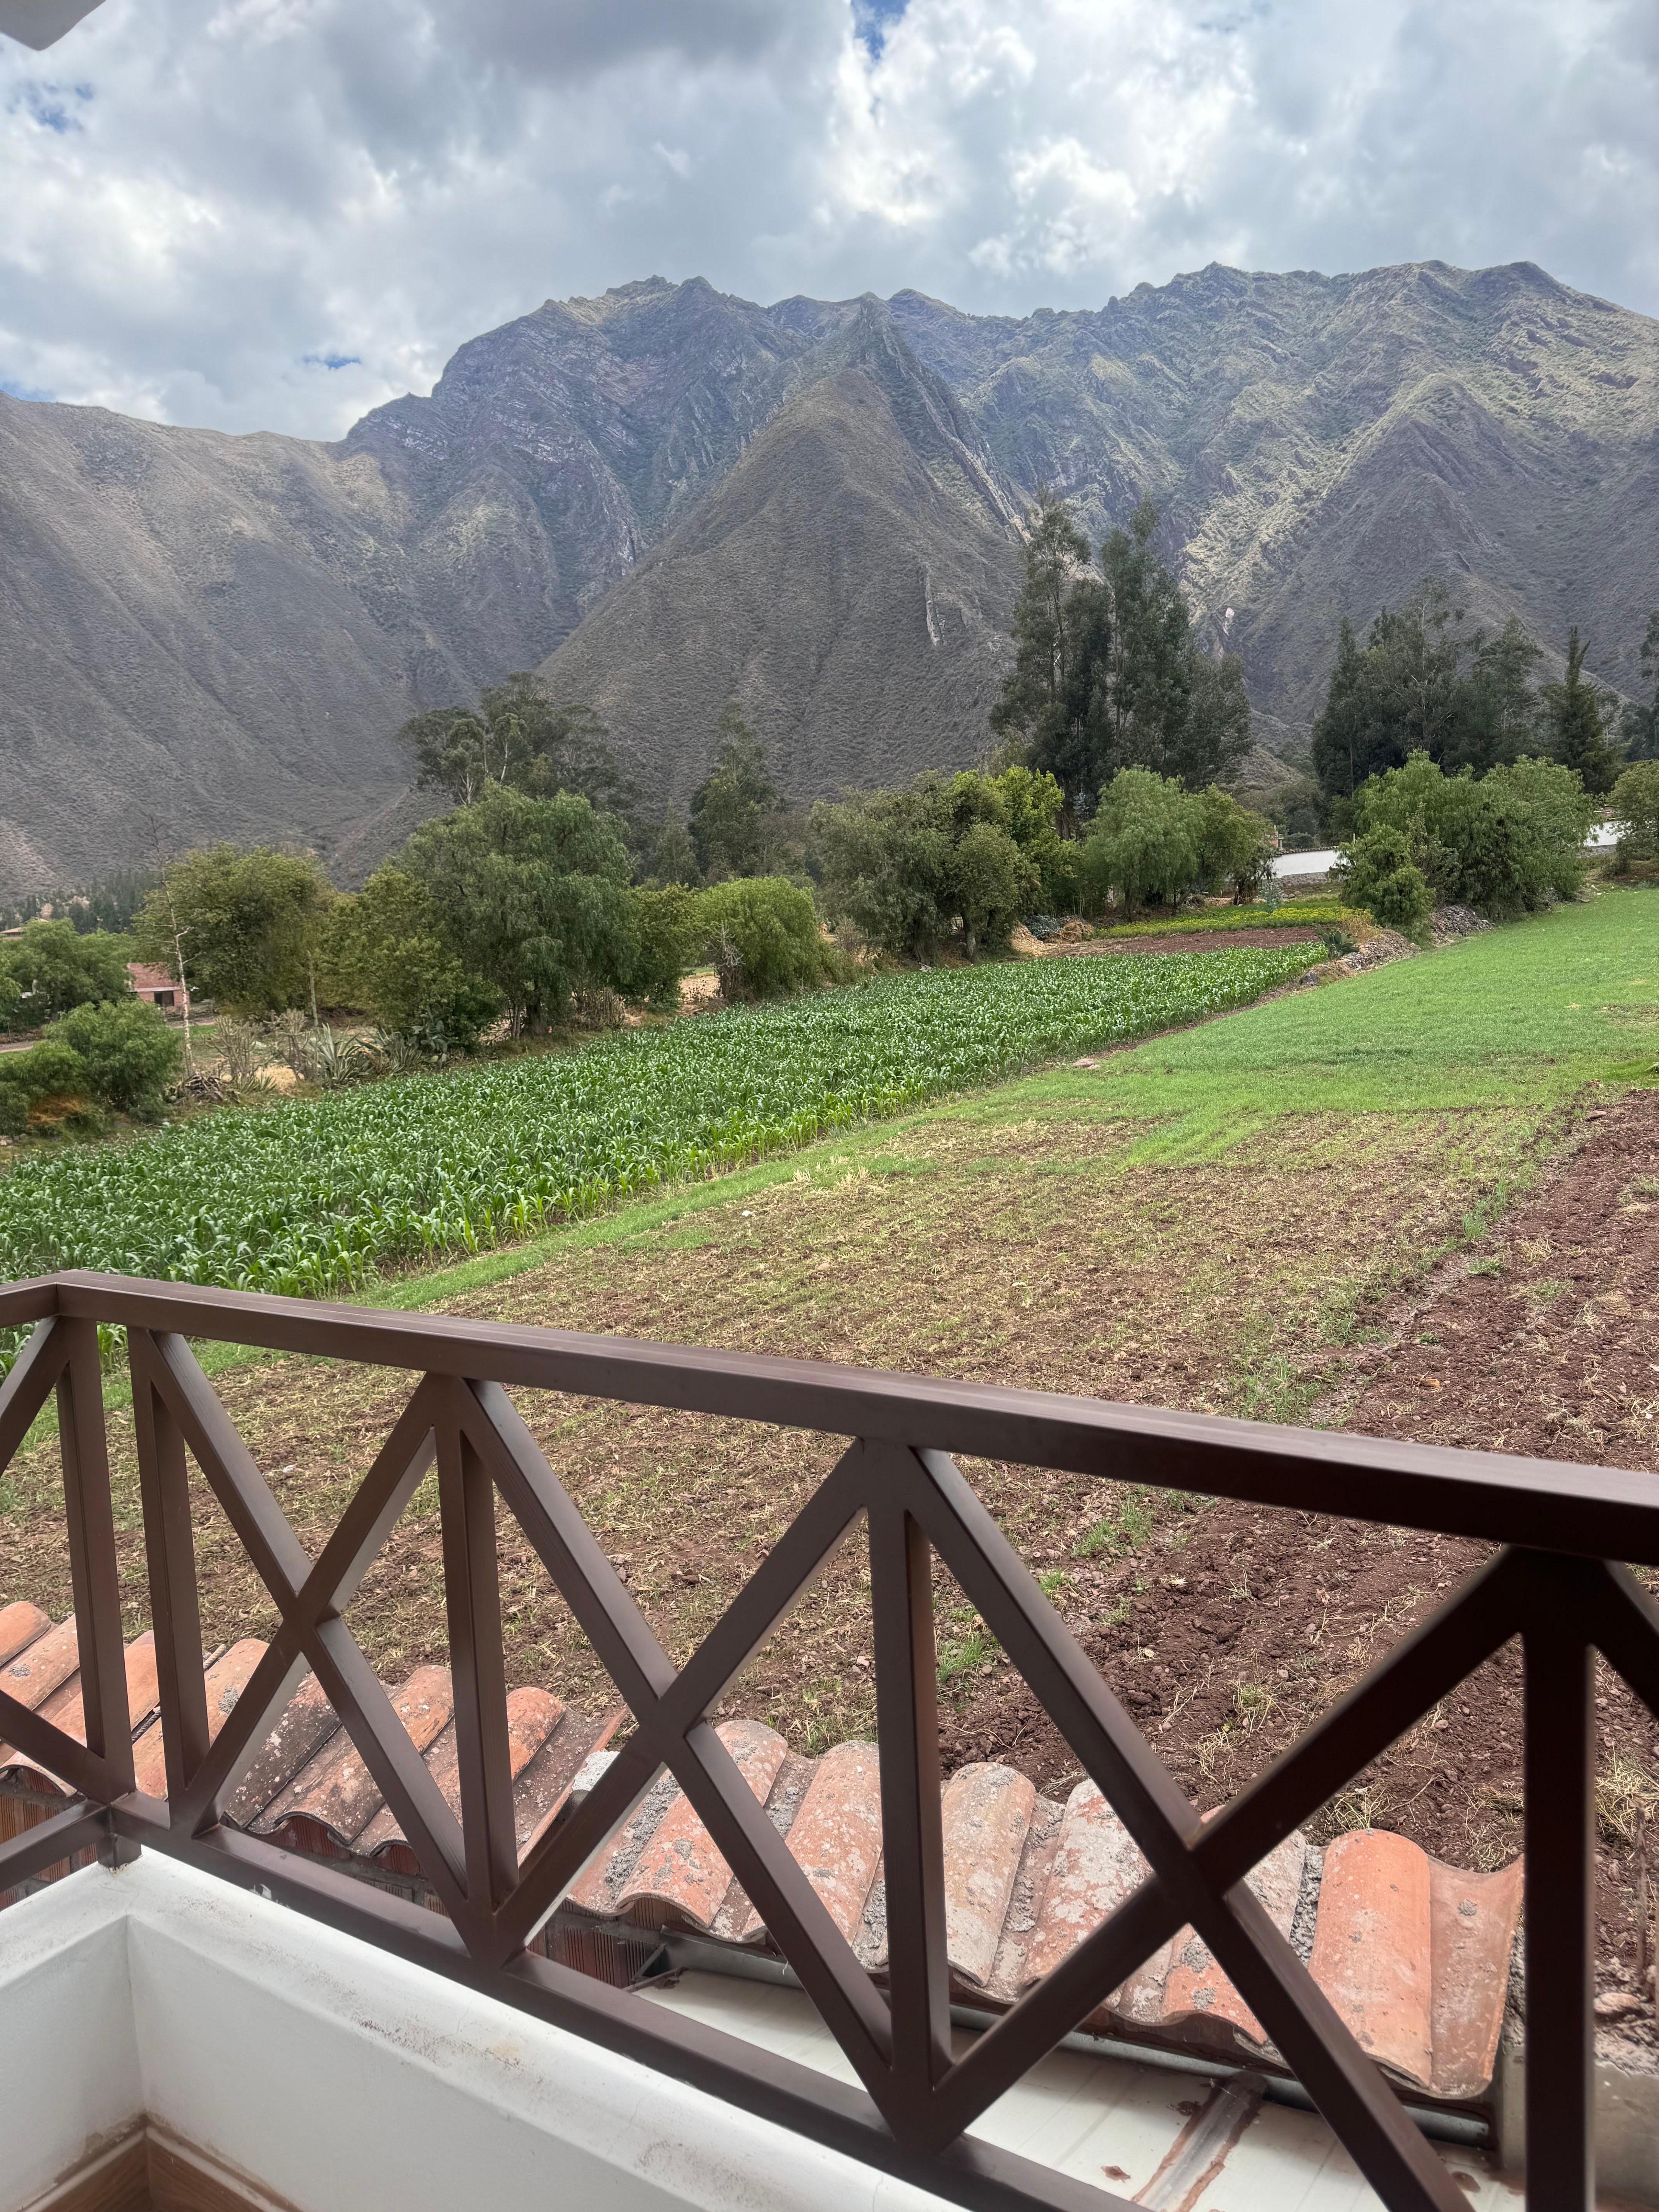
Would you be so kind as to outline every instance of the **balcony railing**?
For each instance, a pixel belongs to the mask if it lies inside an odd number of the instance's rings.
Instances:
[[[145,1845],[191,1863],[969,2206],[1099,2207],[1121,2201],[975,2140],[972,2124],[1184,1923],[1197,1929],[1381,2198],[1396,2212],[1450,2212],[1466,2199],[1245,1881],[1260,1860],[1513,1636],[1523,1642],[1527,1888],[1549,1907],[1526,1914],[1528,2204],[1561,2212],[1592,2204],[1594,1674],[1597,1650],[1659,1712],[1659,1615],[1626,1563],[1659,1565],[1659,1480],[1649,1475],[1440,1449],[789,1361],[72,1273],[0,1290],[0,1326],[37,1325],[0,1392],[0,1471],[56,1389],[85,1722],[81,1744],[0,1691],[0,1732],[81,1801],[0,1850],[0,1891],[89,1848],[112,1863]],[[1202,1821],[958,1473],[951,1452],[1469,1538],[1495,1555],[1229,1806]],[[1152,1869],[1143,1886],[964,2052],[953,2057],[946,1944],[931,1555],[949,1569],[1127,1828]],[[511,1389],[556,1391],[793,1427],[850,1439],[837,1464],[684,1668],[674,1668],[514,1407]],[[890,1968],[885,1994],[865,1972],[707,1717],[736,1674],[861,1515],[868,1526]],[[858,2091],[526,1950],[576,1875],[665,1767],[673,1773],[859,2077]],[[495,1515],[497,1494],[516,1518],[634,1716],[632,1735],[597,1787],[520,1863],[515,1836]],[[191,1350],[189,1340],[235,1343],[415,1371],[422,1379],[313,1566]],[[223,1825],[223,1808],[307,1668],[314,1673],[417,1855],[447,1919]],[[343,1618],[348,1602],[436,1457],[461,1809],[455,1818]],[[163,1801],[134,1790],[99,1329],[126,1331],[168,1793]],[[208,1725],[186,1452],[217,1498],[281,1617],[268,1650],[216,1737]]]

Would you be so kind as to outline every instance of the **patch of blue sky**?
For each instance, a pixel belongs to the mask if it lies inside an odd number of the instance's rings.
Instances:
[[[85,82],[70,86],[43,82],[25,82],[7,102],[7,112],[25,115],[39,126],[61,135],[82,130],[85,125],[77,109],[91,102],[94,96],[93,86]]]
[[[852,0],[855,27],[858,35],[873,58],[880,58],[889,27],[902,17],[908,0]]]
[[[362,366],[362,357],[332,351],[320,354],[307,354],[302,357],[303,365],[320,368],[328,371],[337,371],[351,366]]]
[[[0,392],[16,399],[31,402],[50,402],[54,395],[49,392],[0,375]]]

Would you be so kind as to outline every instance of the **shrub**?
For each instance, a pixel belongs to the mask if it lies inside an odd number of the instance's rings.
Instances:
[[[1413,860],[1411,845],[1402,831],[1384,826],[1363,833],[1344,849],[1347,898],[1367,909],[1385,927],[1407,933],[1419,927],[1431,911],[1433,900],[1428,880]]]
[[[633,895],[640,955],[629,982],[629,995],[658,1007],[672,1010],[678,1002],[678,984],[686,969],[707,953],[708,930],[702,918],[703,899],[678,884],[636,890]]]
[[[468,972],[445,939],[434,899],[426,885],[393,861],[376,869],[360,894],[337,902],[331,915],[322,965],[331,1000],[365,1007],[388,1033],[408,1040],[433,1058],[473,1049],[482,1031],[501,1012],[501,996]]]
[[[1231,794],[1212,785],[1190,798],[1199,877],[1206,885],[1230,887],[1238,904],[1257,898],[1273,877],[1269,824],[1263,816],[1245,808]]]
[[[47,1041],[68,1048],[80,1062],[88,1095],[98,1103],[143,1121],[159,1114],[166,1089],[179,1075],[181,1060],[179,1042],[156,1008],[133,999],[79,1008],[58,1019],[47,1031]]]
[[[90,1090],[88,1071],[77,1054],[61,1038],[52,1036],[26,1052],[0,1056],[0,1134],[22,1134],[31,1114],[43,1101],[58,1099],[85,1103]],[[96,1115],[83,1114],[70,1117],[95,1127]]]
[[[1632,861],[1659,859],[1659,761],[1644,761],[1624,769],[1613,788],[1611,799],[1612,815],[1622,830],[1618,851],[1620,866],[1628,866]]]
[[[1344,849],[1350,876],[1350,896],[1391,927],[1407,927],[1397,916],[1413,906],[1426,911],[1406,869],[1421,879],[1428,904],[1459,903],[1498,917],[1537,908],[1581,890],[1586,871],[1583,846],[1595,810],[1575,772],[1549,761],[1532,757],[1495,768],[1478,781],[1468,769],[1448,777],[1425,753],[1414,753],[1404,765],[1370,779],[1354,797],[1354,836]]]
[[[776,997],[840,979],[842,959],[823,939],[810,895],[782,878],[734,878],[696,895],[694,902],[700,938],[720,969],[722,994],[730,1000]]]
[[[876,791],[815,811],[813,826],[832,919],[851,921],[871,944],[898,957],[927,960],[958,933],[968,956],[1004,950],[1020,915],[1039,909],[1065,911],[1076,899],[1075,848],[1063,842],[1055,827],[1062,797],[1055,779],[1018,765],[997,774],[927,772],[904,789]]]

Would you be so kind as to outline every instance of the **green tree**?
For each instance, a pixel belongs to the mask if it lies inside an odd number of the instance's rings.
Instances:
[[[993,726],[1033,768],[1054,775],[1073,815],[1086,815],[1097,787],[1120,767],[1142,765],[1197,788],[1227,774],[1250,749],[1249,708],[1240,663],[1232,655],[1212,660],[1198,644],[1186,595],[1153,545],[1159,513],[1149,499],[1140,501],[1127,526],[1110,532],[1091,565],[1088,545],[1061,501],[1048,495],[1028,518],[1025,579],[1013,615],[1014,663],[992,717]]]
[[[0,1033],[4,1033],[26,1025],[22,1012],[22,992],[4,957],[3,948],[0,948]]]
[[[633,811],[636,794],[616,761],[605,726],[586,704],[556,705],[540,676],[522,671],[482,691],[477,708],[451,707],[428,712],[408,721],[398,734],[416,757],[418,788],[435,789],[457,805],[471,804],[495,785],[539,799],[563,791],[586,798],[595,808],[628,817]]]
[[[79,1059],[88,1093],[96,1103],[138,1120],[153,1120],[160,1114],[167,1087],[178,1079],[183,1059],[178,1039],[156,1007],[130,997],[124,1001],[82,1005],[52,1023],[46,1038],[70,1049]]]
[[[1634,861],[1659,860],[1659,759],[1644,757],[1626,769],[1618,779],[1611,796],[1611,814],[1621,829],[1618,858],[1622,867]]]
[[[1356,799],[1356,836],[1344,849],[1350,876],[1349,895],[1387,921],[1393,919],[1374,888],[1407,863],[1422,876],[1433,904],[1462,903],[1498,917],[1540,907],[1557,897],[1576,896],[1584,879],[1583,842],[1594,809],[1576,773],[1537,757],[1498,766],[1479,781],[1468,769],[1449,777],[1423,751],[1364,785]]]
[[[773,862],[783,805],[770,772],[765,749],[732,703],[720,715],[715,766],[690,800],[689,834],[702,876],[708,882],[763,873]]]
[[[0,1134],[18,1135],[27,1129],[31,1112],[46,1100],[64,1100],[79,1103],[82,1109],[63,1117],[69,1127],[95,1134],[103,1124],[90,1103],[88,1073],[78,1054],[61,1039],[54,1036],[44,1039],[28,1050],[0,1056]]]
[[[1442,579],[1430,575],[1398,608],[1384,608],[1376,617],[1362,649],[1346,617],[1342,618],[1326,701],[1314,726],[1310,750],[1329,818],[1334,803],[1352,798],[1371,776],[1402,766],[1413,753],[1420,752],[1451,771],[1468,767],[1478,776],[1536,746],[1539,703],[1533,680],[1541,652],[1513,617],[1495,635],[1467,626],[1467,613]]]
[[[1633,761],[1659,760],[1659,608],[1650,613],[1639,655],[1640,678],[1647,696],[1626,706],[1620,731],[1630,758]]]
[[[1617,700],[1583,673],[1589,645],[1575,625],[1569,629],[1566,665],[1562,680],[1544,685],[1542,694],[1545,718],[1553,757],[1563,766],[1577,773],[1587,792],[1603,794],[1613,788],[1622,759],[1622,750],[1611,733],[1617,713]]]
[[[474,1048],[480,1034],[502,1011],[501,996],[465,969],[447,938],[436,902],[427,884],[396,862],[386,862],[371,875],[360,894],[338,900],[331,913],[318,964],[330,1002],[362,1007],[388,1032],[404,1037],[437,1057]]]
[[[1099,805],[1079,860],[1084,898],[1097,913],[1112,898],[1130,920],[1154,899],[1173,906],[1194,884],[1200,871],[1200,813],[1193,798],[1178,781],[1139,767],[1121,769],[1102,791]]]
[[[637,923],[627,849],[610,822],[584,798],[565,793],[537,800],[501,784],[492,784],[480,799],[416,830],[404,849],[400,866],[428,891],[447,942],[465,973],[499,995],[514,1033],[544,1029],[565,1017],[574,993],[606,988],[632,996],[639,986],[643,951]]]
[[[1055,780],[1018,764],[998,774],[927,772],[902,791],[879,791],[817,810],[814,821],[818,860],[831,913],[853,922],[870,943],[901,958],[932,959],[942,945],[958,938],[969,958],[1006,949],[1015,922],[1060,890],[1069,900],[1074,890],[1073,853],[1054,829],[1061,797]]]
[[[842,963],[823,937],[811,894],[783,878],[727,878],[695,896],[694,907],[703,949],[718,968],[723,996],[731,1000],[765,999],[814,988],[839,978]]]
[[[692,885],[699,880],[701,871],[697,854],[685,824],[672,813],[640,830],[635,854],[636,874],[642,883],[660,886]]]
[[[169,865],[135,918],[133,934],[142,957],[174,969],[176,924],[190,989],[239,1013],[259,1015],[312,1005],[315,960],[335,892],[313,857],[260,847],[242,852],[228,843],[192,852]]]
[[[81,934],[65,920],[45,920],[26,923],[20,936],[0,947],[0,963],[19,996],[15,1000],[0,988],[0,1020],[11,1004],[11,1019],[16,1025],[37,1027],[77,1006],[119,1000],[131,992],[127,964],[133,956],[133,944],[127,937],[100,932]]]
[[[1270,874],[1273,848],[1267,821],[1260,814],[1245,808],[1231,795],[1213,784],[1194,796],[1192,809],[1197,877],[1202,884],[1231,887],[1237,902],[1243,903],[1259,896]]]

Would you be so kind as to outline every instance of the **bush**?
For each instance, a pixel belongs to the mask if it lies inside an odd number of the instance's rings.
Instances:
[[[130,998],[124,1001],[80,1007],[52,1024],[46,1042],[69,1048],[83,1069],[87,1092],[96,1103],[140,1120],[154,1118],[159,1113],[167,1085],[177,1079],[182,1061],[179,1042],[156,1007]]]
[[[127,966],[133,947],[125,937],[103,932],[77,933],[67,921],[35,921],[24,927],[20,936],[0,948],[0,965],[14,987],[9,993],[0,984],[0,1026],[40,1027],[77,1006],[118,1000],[131,992]]]
[[[810,895],[782,878],[732,879],[695,896],[694,904],[701,941],[719,968],[723,994],[729,1000],[771,998],[839,980],[843,970],[840,957],[823,939]]]
[[[83,1109],[67,1117],[72,1124],[95,1129],[97,1115],[84,1109],[90,1087],[87,1069],[76,1053],[61,1037],[49,1037],[27,1051],[0,1056],[0,1133],[16,1135],[26,1130],[31,1112],[46,1100],[73,1101]]]
[[[1409,908],[1456,903],[1498,917],[1534,908],[1579,893],[1587,871],[1583,846],[1595,811],[1576,772],[1537,757],[1496,767],[1478,781],[1468,769],[1449,777],[1424,753],[1414,753],[1405,765],[1370,779],[1355,796],[1352,841],[1343,848],[1350,877],[1349,896],[1391,927],[1407,927],[1396,917]],[[1422,896],[1410,878],[1421,878]]]
[[[1401,831],[1384,826],[1363,833],[1345,848],[1346,895],[1351,902],[1369,910],[1382,926],[1407,933],[1420,926],[1432,909],[1433,899],[1427,878],[1413,860],[1410,842]]]
[[[1622,830],[1618,849],[1619,865],[1623,868],[1633,861],[1659,860],[1659,761],[1644,761],[1624,769],[1613,788],[1611,799],[1612,814]]]

